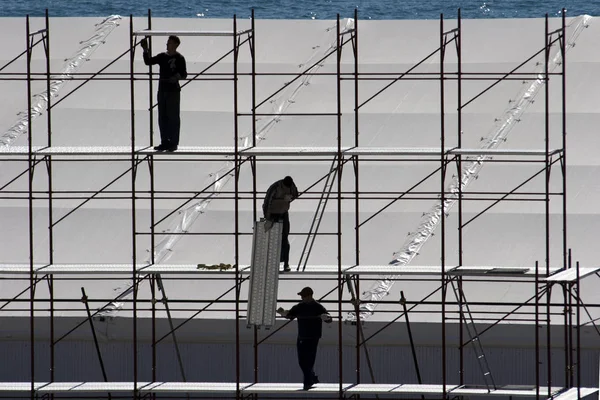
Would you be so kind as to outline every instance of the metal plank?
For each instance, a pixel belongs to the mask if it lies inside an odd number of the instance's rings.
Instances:
[[[31,391],[31,382],[0,382],[0,392],[27,392]],[[48,384],[47,382],[37,382],[33,384],[36,391],[39,388]]]
[[[51,393],[74,392],[85,392],[89,393],[94,392],[124,392],[133,391],[134,387],[133,382],[52,382],[40,387],[37,391],[41,393]],[[139,382],[138,387],[149,385],[149,382]]]
[[[459,155],[488,155],[492,156],[495,155],[518,156],[545,156],[547,152],[543,149],[479,149],[457,148],[452,150],[448,153]],[[549,149],[548,155],[556,154],[562,150],[556,149]]]
[[[210,393],[235,394],[237,390],[237,386],[235,382],[155,382],[147,386],[140,388],[140,392],[165,393],[191,392],[200,393]],[[239,383],[240,389],[242,389],[252,384],[250,383]]]
[[[439,275],[441,272],[441,266],[413,266],[407,265],[403,266],[397,265],[359,265],[345,270],[343,274],[350,275]],[[447,273],[456,268],[456,266],[445,266],[445,272]]]
[[[427,384],[402,384],[397,388],[392,391],[392,393],[396,394],[400,393],[405,394],[443,394],[443,385]],[[457,385],[446,385],[446,392],[450,392],[458,387]]]
[[[407,147],[403,148],[401,147],[355,147],[344,151],[344,154],[351,155],[365,155],[380,156],[384,155],[411,156],[441,156],[441,151],[439,147]],[[454,148],[450,147],[445,148],[445,153],[449,152]]]
[[[148,147],[138,151],[139,154],[162,156],[168,157],[170,154],[187,155],[194,155],[217,156],[229,156],[234,155],[235,151],[235,147],[231,146],[178,146],[177,150],[173,152],[158,152],[152,148]],[[244,150],[246,147],[241,147],[237,150]]]
[[[256,383],[247,387],[242,390],[243,393],[254,393],[258,394],[263,393],[263,394],[272,393],[292,393],[301,392],[306,393],[307,391],[303,389],[303,383]],[[331,394],[338,394],[340,389],[340,385],[336,383],[320,383],[312,386],[308,392],[312,393]],[[352,387],[352,384],[342,384],[342,392]]]
[[[579,388],[575,388],[571,388],[555,396],[551,397],[552,400],[576,400],[596,393],[600,390],[597,388],[589,388],[583,387]]]
[[[344,392],[350,394],[383,394],[392,393],[393,390],[399,388],[400,384],[358,384],[351,387]]]
[[[573,282],[577,280],[577,268],[571,268],[559,272],[548,277],[543,280],[549,281],[558,282]],[[579,267],[579,273],[580,279],[600,271],[600,267]]]

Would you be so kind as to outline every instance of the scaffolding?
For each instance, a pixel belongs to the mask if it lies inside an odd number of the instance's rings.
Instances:
[[[243,382],[240,377],[240,319],[246,317],[241,285],[249,279],[251,268],[240,260],[239,201],[249,197],[239,189],[240,169],[246,164],[252,172],[253,221],[258,219],[257,204],[263,194],[257,191],[256,165],[263,160],[299,157],[331,161],[330,171],[302,194],[313,194],[320,200],[297,269],[280,279],[296,279],[309,272],[335,282],[339,367],[338,376],[344,375],[342,326],[351,322],[356,329],[356,382],[320,383],[304,394],[317,398],[421,395],[431,397],[492,396],[579,399],[599,391],[581,385],[580,332],[582,307],[580,280],[597,273],[600,268],[586,268],[572,262],[567,237],[566,51],[568,44],[564,9],[560,28],[551,32],[546,15],[544,47],[509,72],[493,73],[462,72],[462,30],[459,10],[456,28],[447,29],[442,14],[439,25],[439,45],[431,54],[403,73],[378,74],[359,71],[359,23],[357,11],[350,27],[343,28],[338,14],[334,49],[298,74],[272,95],[258,101],[256,90],[256,51],[254,11],[248,29],[240,29],[234,15],[230,31],[175,31],[153,30],[150,10],[146,29],[135,31],[133,17],[129,16],[129,45],[120,58],[129,55],[130,71],[114,78],[127,78],[130,86],[131,142],[129,146],[98,147],[54,146],[52,142],[52,96],[46,96],[47,138],[45,146],[33,146],[31,111],[28,115],[28,146],[0,146],[3,162],[27,162],[27,169],[2,187],[0,192],[21,176],[28,176],[29,189],[12,197],[28,203],[29,233],[29,264],[0,264],[0,274],[19,274],[28,279],[28,288],[15,297],[1,299],[4,305],[27,297],[29,319],[31,376],[25,382],[0,382],[0,394],[12,397],[29,393],[29,398],[57,398],[64,393],[94,396],[126,395],[136,399],[167,395],[187,397],[218,395],[239,398],[267,395],[290,396],[298,393],[302,385],[258,382],[258,354],[261,344],[278,333],[283,326],[260,338],[254,327],[254,382]],[[199,78],[229,80],[233,88],[232,145],[228,147],[205,147],[183,146],[173,153],[159,153],[153,150],[153,113],[149,112],[150,128],[148,140],[134,126],[136,81],[147,80],[149,93],[153,93],[153,71],[135,72],[134,61],[139,37],[173,35],[232,37],[231,50],[181,86]],[[186,155],[198,160],[219,158],[233,160],[233,168],[186,201],[211,193],[213,185],[229,175],[233,180],[235,265],[216,269],[200,268],[196,265],[164,264],[155,259],[156,226],[182,207],[158,221],[155,215],[154,164],[163,159],[175,160]],[[53,229],[62,219],[54,218],[53,161],[57,157],[84,157],[90,156],[116,157],[131,164],[123,174],[76,206],[68,215],[95,198],[117,180],[130,175],[129,190],[122,193],[130,199],[132,262],[127,264],[54,264]],[[380,214],[397,201],[414,193],[420,184],[439,175],[439,191],[431,195],[417,193],[422,200],[438,202],[441,265],[409,266],[407,260],[378,266],[360,264],[360,228],[370,220],[359,221],[359,201],[365,198],[359,187],[359,168],[374,159],[385,162],[412,161],[433,164],[432,172],[412,188],[394,194],[390,202],[372,215]],[[545,176],[545,191],[529,194],[529,200],[545,202],[545,254],[540,255],[544,262],[527,267],[463,265],[463,228],[486,211],[517,193],[521,186],[537,176]],[[545,89],[545,141],[539,150],[499,149],[491,145],[476,149],[462,147],[462,109],[501,82],[511,80],[534,80]],[[323,75],[336,80],[336,112],[286,114],[301,117],[329,116],[337,119],[336,147],[258,147],[256,117],[276,115],[257,111],[285,87],[308,75],[320,75],[312,69],[330,57],[336,59],[336,73]],[[432,148],[364,147],[359,140],[359,109],[400,80],[426,79],[440,82],[440,147]],[[420,384],[376,384],[367,344],[384,329],[405,317],[410,334],[409,313],[424,303],[441,307],[442,383],[422,384],[415,355],[414,360]],[[232,291],[234,295],[236,339],[235,382],[187,382],[176,335],[177,329]],[[539,329],[535,329],[536,383],[534,388],[508,387],[496,384],[480,338],[483,334],[523,307],[533,307],[534,327],[546,329],[544,344]],[[53,327],[57,298],[52,287],[64,274],[79,275],[91,280],[103,274],[132,278],[132,285],[122,293],[132,293],[131,301],[120,295],[93,313],[88,305],[94,300],[81,289],[87,316],[73,330],[57,339]],[[132,304],[132,353],[133,377],[130,382],[112,382],[107,378],[93,320],[117,300]],[[360,299],[362,281],[381,276],[393,281],[405,278],[438,280],[439,288],[415,302],[400,298],[398,316],[367,338],[363,330],[364,320],[374,311],[367,306],[387,303],[381,298]],[[530,162],[540,166],[537,173],[509,192],[488,194],[494,202],[471,220],[463,221],[463,204],[469,198],[466,185],[484,162]],[[104,381],[71,383],[55,381],[55,345],[83,324],[90,324]],[[162,275],[174,279],[183,274],[193,274],[199,279],[229,279],[233,287],[177,327],[173,323]],[[496,304],[468,302],[463,289],[471,278],[496,282],[508,280],[532,287],[530,299],[480,331],[480,323],[485,319],[477,307]],[[337,203],[337,265],[312,265],[307,262],[328,200]],[[49,16],[46,10],[44,29],[31,33],[29,15],[26,19],[26,51],[15,58],[27,56],[26,75],[28,110],[32,110],[32,83],[39,77],[30,69],[33,49],[42,43],[46,58],[45,79],[48,95],[51,81]],[[38,300],[49,302],[50,336],[49,382],[36,380],[35,351]],[[138,310],[149,303],[152,311],[152,382],[139,381]],[[552,381],[550,315],[555,308],[563,308],[565,340],[565,379],[560,385]],[[160,382],[157,376],[156,344],[171,336],[177,356],[181,382]],[[248,45],[251,62],[251,113],[240,112],[238,108],[238,56],[243,46]],[[34,202],[48,201],[48,260],[34,259]],[[349,198],[354,201],[355,258],[350,266],[342,263],[342,201]],[[560,79],[562,103],[559,147],[550,148],[549,87],[552,75]],[[448,380],[446,326],[458,313],[460,353],[459,383]],[[352,146],[342,144],[349,134],[342,129],[342,84],[345,80],[354,83],[354,128]],[[446,217],[452,204],[457,204],[458,232],[458,264],[449,266],[447,259]],[[484,382],[476,386],[465,380],[464,361],[467,346],[473,346]],[[454,132],[445,124],[446,84],[457,84],[457,126]],[[461,89],[463,81],[474,79],[493,82],[483,91],[465,102]],[[150,232],[139,232],[136,211],[141,198],[150,201]],[[360,80],[378,80],[386,83],[377,93],[362,102],[359,93]],[[171,332],[158,339],[155,324],[159,301],[164,306]],[[139,262],[136,249],[139,235],[149,235],[152,249],[149,262]],[[139,166],[147,164],[151,187],[146,198],[137,189]],[[523,73],[518,69],[542,53],[545,61],[542,73]],[[233,56],[232,72],[215,77],[207,73],[227,56]],[[562,211],[562,227],[550,227],[550,203],[557,197]],[[33,189],[33,174],[46,166],[48,190],[42,193]],[[239,129],[240,118],[252,118],[252,143],[242,143]],[[418,66],[439,56],[439,72],[428,74],[412,72]],[[342,191],[342,172],[350,168],[354,175],[354,191]],[[349,47],[354,61],[353,72],[342,72],[342,52]],[[447,51],[456,49],[457,72],[445,71]],[[563,181],[559,193],[550,189],[550,172],[557,169]],[[558,72],[550,71],[551,47],[558,46],[560,57]],[[550,237],[560,231],[562,246],[559,256],[551,252]],[[372,383],[361,382],[361,359],[364,351]],[[48,284],[49,301],[36,299],[36,289],[42,281]],[[562,288],[563,303],[552,303],[550,294],[556,284]],[[148,280],[152,295],[150,299],[140,298],[139,285]],[[88,77],[78,77],[84,82],[67,96],[89,81],[103,75],[103,69]],[[427,301],[435,292],[441,292],[441,302]],[[543,347],[547,364],[546,372],[540,368]],[[454,133],[457,146],[447,145]],[[351,302],[344,300],[345,289],[351,294]],[[149,111],[156,106],[150,95]],[[325,181],[324,191],[314,188]],[[448,182],[452,167],[456,172]]]

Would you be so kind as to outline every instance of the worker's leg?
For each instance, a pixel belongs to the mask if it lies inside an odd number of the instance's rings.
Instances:
[[[288,237],[290,230],[290,226],[289,213],[287,212],[282,215],[281,220],[283,222],[282,241],[281,256],[280,261],[284,262],[285,266],[289,264],[289,259],[290,245]]]

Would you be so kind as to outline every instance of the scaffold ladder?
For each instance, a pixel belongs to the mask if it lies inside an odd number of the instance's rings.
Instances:
[[[451,279],[450,283],[459,305],[459,311],[461,318],[464,318],[465,322],[465,328],[469,337],[469,342],[472,346],[480,368],[483,374],[484,382],[489,393],[497,388],[491,372],[480,338],[478,331],[463,290],[455,283],[455,279]],[[459,344],[463,347],[463,342]]]
[[[325,179],[324,188],[322,192],[305,242],[299,261],[297,269],[304,271],[308,262],[308,259],[315,241],[317,232],[320,226],[327,202],[329,200],[338,171],[337,164],[337,157],[334,157],[331,167]]]

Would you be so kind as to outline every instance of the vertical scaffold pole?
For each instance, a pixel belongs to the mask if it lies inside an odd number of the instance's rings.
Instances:
[[[457,61],[457,102],[458,106],[457,113],[457,147],[462,149],[462,43],[461,20],[461,10],[459,7],[457,18],[457,35],[456,39]],[[462,155],[458,153],[457,158],[458,194],[458,266],[463,266],[463,203],[462,180]],[[463,295],[458,298],[459,306],[459,384],[464,385],[464,334],[463,330],[464,326],[464,315],[462,311],[463,307]],[[462,276],[458,276],[457,282],[459,293],[463,293],[463,283]]]
[[[250,41],[251,73],[251,82],[252,120],[251,124],[252,140],[252,147],[256,147],[256,137],[257,133],[256,128],[256,62],[255,57],[256,53],[255,28],[255,12],[253,8],[251,11],[251,36]],[[258,206],[257,191],[257,160],[256,156],[252,156],[251,159],[252,180],[253,221],[258,221],[258,214],[257,210]],[[254,365],[254,382],[258,382],[258,373],[259,369],[258,362],[258,328],[255,324],[253,328]]]
[[[338,355],[339,389],[340,397],[343,397],[342,384],[343,380],[342,327],[342,299],[343,291],[342,260],[342,242],[341,237],[342,233],[341,210],[342,205],[341,196],[342,186],[341,182],[343,165],[341,148],[342,144],[342,126],[341,87],[341,69],[342,45],[340,26],[340,15],[337,13],[336,34],[336,41],[337,45],[336,52],[336,70],[337,74],[336,85],[337,96],[336,100],[337,104],[337,160],[338,164],[337,183],[337,257],[338,270],[337,272],[338,284],[337,290],[338,324]]]
[[[534,293],[535,297],[535,353],[535,372],[536,394],[536,400],[540,399],[540,347],[539,328],[540,330],[539,321],[539,310],[540,298],[538,290],[539,284],[539,262],[536,260],[535,267]]]
[[[549,23],[548,14],[545,15],[545,40],[544,63],[545,97],[545,194],[545,206],[546,254],[545,267],[546,265],[545,277],[549,276],[550,270],[550,175],[551,162],[549,154],[550,138],[549,118],[550,90],[549,86],[550,82],[549,68],[550,54],[552,38],[549,32]],[[551,293],[551,285],[546,281],[546,316],[546,342],[547,350],[546,354],[547,360],[547,375],[548,399],[552,396],[551,390],[552,382],[551,343],[551,336],[550,321],[551,315],[550,311]]]
[[[567,44],[566,27],[566,11],[563,7],[562,11],[561,30],[560,48],[562,63],[562,72],[561,76],[562,94],[562,159],[562,197],[563,240],[563,269],[567,264],[568,253],[567,226],[567,117],[566,92],[567,88],[566,83],[566,48]]]
[[[445,113],[444,96],[445,92],[444,87],[445,83],[444,78],[444,58],[445,42],[443,14],[440,14],[440,86],[440,160],[441,166],[440,175],[440,216],[441,226],[440,231],[441,235],[440,252],[441,258],[440,262],[441,268],[442,301],[441,302],[442,324],[442,379],[443,399],[447,399],[447,393],[446,388],[447,382],[446,359],[446,287],[445,264],[445,215],[444,211],[445,199],[445,138]]]
[[[237,29],[237,19],[234,13],[233,20],[233,89],[234,141],[234,215],[234,238],[235,270],[235,296],[236,300],[235,305],[236,353],[236,399],[241,399],[240,384],[240,325],[239,321],[240,317],[240,291],[239,250],[239,159],[238,104],[238,64],[237,66],[239,51]]]
[[[130,75],[129,79],[130,87],[130,105],[131,147],[130,151],[131,163],[131,214],[132,266],[133,298],[132,304],[133,312],[133,372],[133,398],[138,400],[138,390],[137,386],[138,372],[138,361],[137,353],[138,349],[137,332],[137,308],[138,286],[136,267],[137,266],[136,243],[136,174],[135,133],[135,91],[134,72],[135,50],[136,41],[134,36],[133,27],[133,17],[130,13],[129,23],[130,49]]]
[[[45,44],[46,66],[46,81],[47,103],[46,111],[47,125],[47,145],[50,149],[52,145],[52,107],[51,84],[50,47],[49,10],[45,9]],[[48,188],[48,262],[51,266],[54,260],[53,255],[54,248],[53,227],[53,181],[52,156],[48,154],[47,159]],[[55,372],[54,319],[54,302],[53,275],[48,275],[49,295],[50,331],[50,381],[54,382]],[[51,398],[54,398],[54,394],[51,394]]]
[[[27,84],[27,98],[28,142],[28,217],[29,239],[29,277],[30,337],[30,369],[31,383],[30,396],[32,400],[35,398],[35,326],[34,320],[35,316],[34,309],[35,284],[34,269],[34,237],[33,233],[34,229],[33,218],[33,189],[34,167],[32,140],[32,121],[31,110],[32,106],[31,97],[32,86],[31,68],[32,48],[30,44],[30,18],[28,14],[26,17],[26,40],[27,58],[26,62]]]
[[[152,154],[148,158],[149,168],[150,192],[150,263],[155,264],[155,184],[154,169],[154,157]],[[155,383],[157,379],[157,354],[156,331],[156,310],[157,278],[156,274],[150,277],[151,303],[152,337],[152,379]],[[152,65],[148,65],[148,71],[149,77],[148,81],[149,123],[149,145],[153,146],[154,129],[153,100],[154,93],[153,86],[153,70]],[[147,29],[152,30],[152,11],[148,8],[147,25]],[[152,36],[150,36],[149,43],[149,48],[150,54],[152,54],[153,44]],[[157,398],[154,393],[151,398]]]
[[[576,263],[576,284],[575,282],[577,299],[576,312],[576,323],[577,327],[576,332],[577,335],[576,340],[576,353],[577,373],[576,377],[577,381],[577,399],[581,399],[581,306],[582,300],[580,278],[580,264],[578,260]]]
[[[354,32],[352,32],[354,60],[354,119],[355,135],[354,146],[359,147],[359,63],[358,30],[358,8],[354,9]],[[360,205],[359,196],[360,192],[359,185],[359,156],[355,154],[354,159],[355,191],[354,195],[355,205],[355,265],[360,265]],[[361,360],[360,353],[361,331],[360,306],[355,306],[356,322],[356,383],[360,384],[361,380],[360,373],[360,366]],[[360,296],[360,276],[357,274],[356,283],[355,300],[359,302]]]

